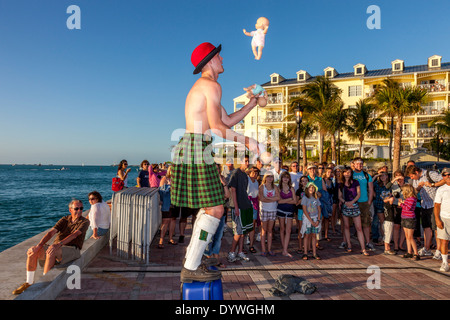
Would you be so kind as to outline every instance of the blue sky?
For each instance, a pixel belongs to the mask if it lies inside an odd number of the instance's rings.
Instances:
[[[276,72],[287,78],[294,78],[298,70],[303,69],[314,75],[322,74],[325,67],[332,66],[339,72],[351,72],[356,63],[364,63],[370,69],[389,68],[392,60],[403,59],[406,65],[425,64],[428,57],[437,54],[443,56],[443,62],[450,62],[450,25],[448,21],[450,1],[319,0],[315,1],[296,0],[258,1],[210,0],[139,1],[91,0],[50,0],[44,1],[0,0],[0,163],[109,164],[126,159],[132,164],[138,164],[144,159],[154,162],[170,160],[171,135],[174,130],[184,128],[184,104],[186,96],[198,76],[192,74],[191,52],[199,44],[206,41],[221,45],[225,71],[219,78],[223,92],[222,103],[228,112],[233,112],[233,98],[243,94],[242,87],[270,80],[270,74]],[[254,61],[250,46],[251,39],[242,33],[243,28],[251,31],[260,15],[271,20],[261,61]],[[71,15],[65,12],[70,5],[77,5],[81,10],[81,30],[68,30],[65,22]],[[381,11],[381,29],[368,30],[366,22],[371,15],[366,12],[369,5],[377,5]]]

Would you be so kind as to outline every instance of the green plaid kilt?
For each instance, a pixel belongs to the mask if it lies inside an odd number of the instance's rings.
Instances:
[[[190,133],[185,133],[178,144],[174,149],[172,174],[171,193],[171,204],[181,207],[198,208],[205,208],[212,207],[224,204],[224,192],[217,167],[214,161],[212,150],[211,138],[206,135]]]

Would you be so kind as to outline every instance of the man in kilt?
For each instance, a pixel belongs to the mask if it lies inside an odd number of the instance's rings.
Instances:
[[[220,56],[221,46],[216,47],[210,43],[205,42],[196,47],[191,56],[191,61],[195,67],[194,74],[201,73],[201,77],[196,81],[188,94],[185,106],[186,132],[174,149],[173,162],[174,162],[172,179],[171,202],[174,206],[191,208],[199,210],[192,232],[191,240],[187,249],[183,267],[181,273],[181,282],[204,281],[211,281],[221,278],[221,273],[216,270],[209,270],[201,261],[204,250],[214,234],[224,213],[224,191],[212,153],[211,137],[212,133],[229,140],[243,143],[252,152],[258,153],[258,144],[256,140],[241,135],[229,129],[239,122],[256,106],[258,95],[251,95],[249,103],[235,113],[228,115],[221,103],[222,90],[220,85],[217,81],[219,74],[223,73],[222,57]]]

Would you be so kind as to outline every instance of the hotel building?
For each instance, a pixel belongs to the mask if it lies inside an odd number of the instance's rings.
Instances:
[[[398,59],[391,62],[390,68],[374,70],[368,70],[366,66],[360,63],[353,66],[353,72],[340,73],[333,67],[325,67],[323,75],[327,76],[342,92],[341,97],[346,107],[356,106],[357,100],[372,96],[377,86],[382,85],[383,80],[389,78],[394,80],[402,86],[421,86],[429,91],[429,101],[426,105],[422,105],[422,109],[419,113],[405,117],[403,122],[402,153],[408,153],[414,149],[420,148],[427,144],[436,134],[435,128],[428,125],[431,120],[439,115],[449,107],[450,83],[450,62],[442,63],[442,57],[437,55],[430,56],[426,64],[414,66],[407,66],[403,60]],[[269,96],[268,105],[263,108],[257,106],[238,124],[234,127],[236,131],[264,142],[268,136],[267,129],[279,129],[283,130],[289,125],[296,125],[295,121],[286,120],[291,99],[297,97],[307,83],[314,81],[315,77],[310,75],[306,70],[298,70],[295,78],[287,78],[277,73],[270,74],[270,81],[260,85],[267,91]],[[387,158],[388,139],[375,139],[365,138],[363,156],[376,158],[381,157]],[[319,134],[315,133],[307,139],[308,156],[317,155],[319,139]],[[344,134],[341,139],[346,146],[345,150],[359,150],[358,141],[352,141]],[[234,110],[236,111],[248,102],[248,98],[244,94],[234,99]],[[383,118],[386,123],[385,129],[389,129],[391,118]],[[296,149],[297,142],[294,140],[292,148]]]

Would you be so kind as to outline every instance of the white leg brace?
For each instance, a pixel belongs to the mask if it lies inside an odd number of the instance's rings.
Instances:
[[[192,235],[191,240],[186,252],[186,258],[184,266],[187,269],[192,270],[196,270],[201,263],[201,259],[206,247],[209,243],[214,235],[221,220],[206,214],[204,209],[201,209],[197,215],[196,221],[193,227]]]

